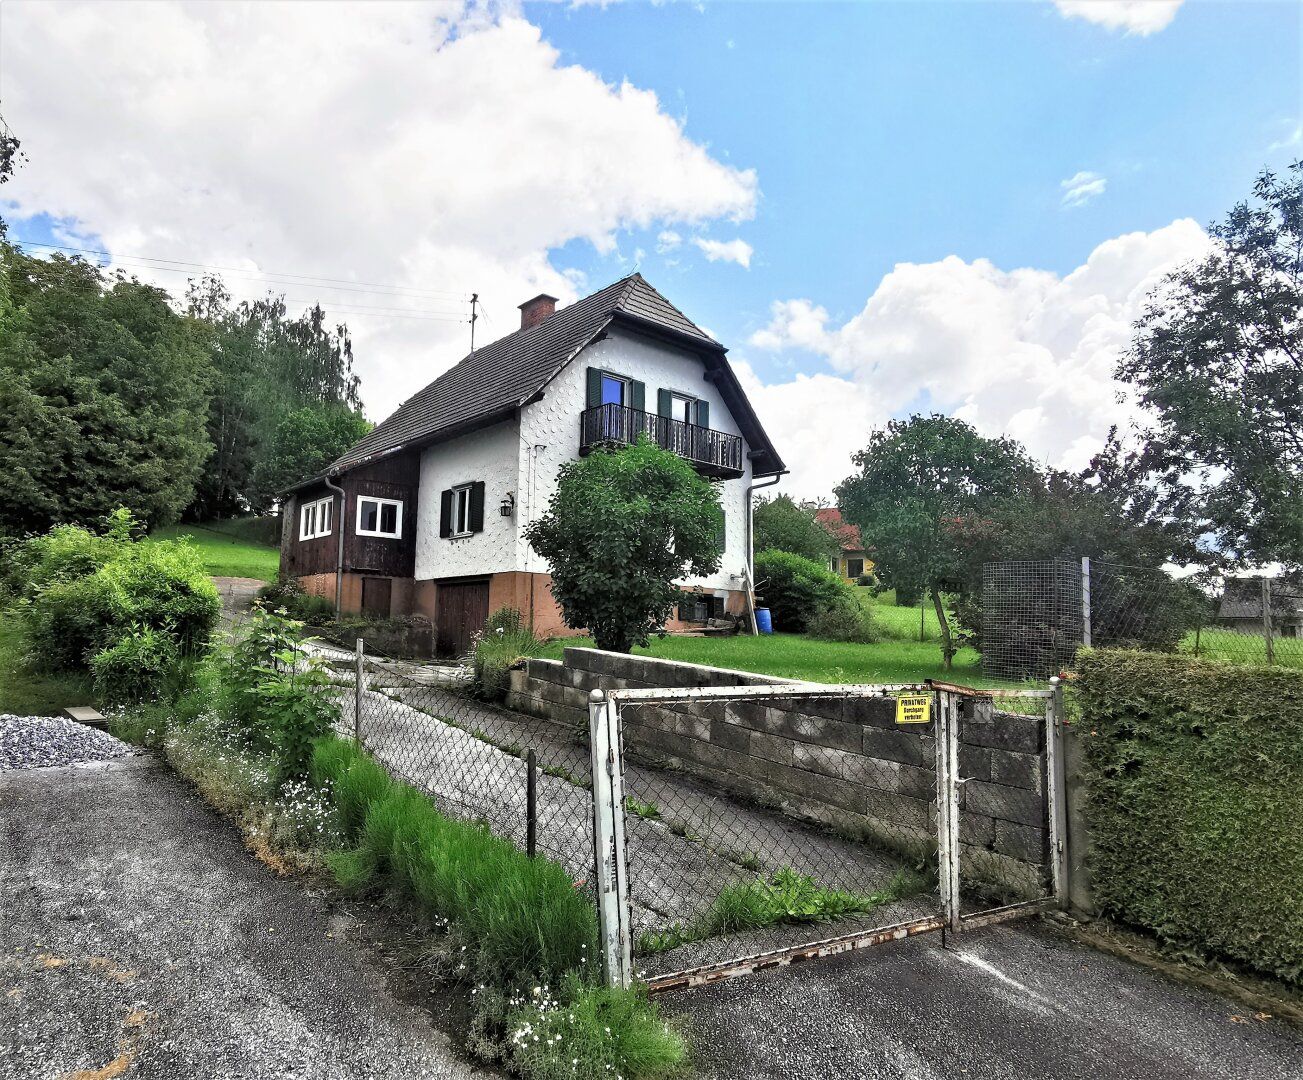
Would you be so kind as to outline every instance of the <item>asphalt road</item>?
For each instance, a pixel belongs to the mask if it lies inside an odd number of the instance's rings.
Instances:
[[[218,817],[157,759],[139,757],[89,766],[0,772],[0,1074],[7,1078],[296,1078],[458,1078],[489,1075],[472,1068],[426,1014],[391,997],[378,962],[341,919],[299,882],[279,879],[245,850],[236,831]]]
[[[700,1077],[790,1080],[1159,1080],[1295,1080],[1303,1076],[1303,1041],[1297,1032],[1223,998],[1167,980],[1158,973],[1066,941],[1048,931],[1008,926],[972,931],[943,950],[938,934],[662,997],[661,1004],[692,1035]]]

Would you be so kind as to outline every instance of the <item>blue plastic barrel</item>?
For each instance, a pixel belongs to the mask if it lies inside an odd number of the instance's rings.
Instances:
[[[768,608],[757,608],[755,612],[756,622],[759,633],[764,634],[773,634],[773,627],[771,613]]]

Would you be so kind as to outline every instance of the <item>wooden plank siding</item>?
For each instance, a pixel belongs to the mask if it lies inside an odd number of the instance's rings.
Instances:
[[[362,466],[345,474],[337,483],[344,489],[346,502],[344,513],[338,516],[338,497],[322,483],[296,492],[288,511],[292,516],[283,535],[282,568],[286,575],[298,577],[335,573],[339,527],[345,528],[343,562],[345,572],[391,577],[411,578],[414,574],[419,476],[419,455],[409,453]],[[357,499],[364,496],[401,500],[403,504],[401,536],[396,539],[356,535]],[[330,535],[304,541],[299,541],[299,508],[304,504],[334,494],[336,519]]]

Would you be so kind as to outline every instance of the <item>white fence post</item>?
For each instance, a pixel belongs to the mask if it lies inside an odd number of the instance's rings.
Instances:
[[[1046,761],[1049,835],[1054,895],[1059,907],[1066,909],[1069,904],[1069,854],[1067,844],[1066,778],[1064,766],[1063,731],[1064,715],[1063,686],[1059,676],[1050,679],[1052,695],[1046,702]]]
[[[1092,642],[1091,587],[1091,567],[1089,557],[1082,556],[1081,561],[1081,593],[1082,615],[1082,646],[1091,648]]]
[[[355,700],[354,733],[355,742],[361,744],[362,740],[361,723],[364,683],[364,642],[363,638],[357,638],[355,646]]]
[[[939,689],[936,693],[936,715],[934,725],[936,761],[938,849],[938,876],[943,916],[950,931],[959,931],[961,923],[959,882],[958,739],[955,694]]]
[[[620,758],[618,705],[607,700],[603,690],[595,689],[590,694],[589,716],[592,763],[592,800],[595,882],[597,900],[602,974],[607,986],[628,987],[631,982],[631,949],[627,920],[627,873],[624,842],[622,762]]]

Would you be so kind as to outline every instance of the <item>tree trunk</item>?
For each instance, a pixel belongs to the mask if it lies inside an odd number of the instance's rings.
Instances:
[[[949,672],[952,668],[952,661],[957,650],[954,644],[952,635],[944,605],[939,588],[935,585],[931,588],[935,611],[937,615],[940,629],[944,669]]]

